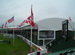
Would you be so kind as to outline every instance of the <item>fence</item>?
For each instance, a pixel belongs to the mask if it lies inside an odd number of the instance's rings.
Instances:
[[[36,49],[34,50],[36,51],[28,54],[29,55],[47,55],[47,49],[43,49],[43,48],[37,45],[32,42],[21,35],[16,35],[25,41],[26,43],[27,41],[27,44],[31,45],[31,42],[32,44],[32,48]]]

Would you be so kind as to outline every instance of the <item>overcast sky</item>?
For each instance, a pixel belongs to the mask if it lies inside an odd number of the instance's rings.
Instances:
[[[35,22],[41,20],[49,18],[54,18],[52,17],[56,18],[54,17],[59,18],[63,18],[68,19],[68,17],[72,17],[71,18],[75,23],[75,0],[0,0],[0,26],[7,21],[7,20],[13,16],[15,17],[15,23],[16,25],[20,24],[23,20],[28,19],[26,18],[30,15],[31,3],[33,5],[34,19]]]

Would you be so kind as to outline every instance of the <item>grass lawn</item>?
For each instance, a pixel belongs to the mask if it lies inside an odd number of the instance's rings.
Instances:
[[[13,44],[13,39],[11,38],[7,38],[0,34],[0,40],[7,40],[11,42],[10,44],[6,43],[7,42],[3,43],[0,42],[0,55],[27,55],[29,53],[29,49],[30,49],[29,45],[19,38],[17,37],[15,38],[14,45]]]

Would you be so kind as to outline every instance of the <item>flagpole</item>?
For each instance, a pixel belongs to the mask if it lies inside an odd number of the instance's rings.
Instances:
[[[2,32],[4,35],[4,24],[2,24]]]
[[[31,48],[30,52],[32,52],[32,27],[34,26],[33,17],[34,19],[33,15],[32,6],[31,4],[31,14],[30,19],[31,17],[30,21],[31,29],[31,39],[30,37],[31,41]]]
[[[7,35],[8,33],[8,28],[7,27],[8,27],[6,22],[6,33]]]
[[[14,38],[15,40],[14,35],[14,20],[13,23],[13,46],[14,44]]]
[[[39,25],[38,28],[38,38],[37,45],[39,45]]]
[[[30,52],[32,52],[32,24],[31,27],[31,47]]]

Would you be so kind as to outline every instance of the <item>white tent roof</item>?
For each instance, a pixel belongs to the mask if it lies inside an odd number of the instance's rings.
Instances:
[[[62,30],[62,21],[63,21],[67,19],[59,18],[49,18],[36,22],[37,25],[38,23],[38,29],[41,30],[51,30],[55,31]],[[72,30],[72,29],[69,25],[69,29]],[[75,24],[75,23],[74,22],[74,24]]]
[[[41,30],[51,30],[55,31],[62,30],[62,22],[67,19],[59,18],[48,18],[37,22],[36,21],[36,25],[38,25],[38,29]],[[74,31],[75,31],[75,23],[71,21],[69,21],[68,26],[69,30]],[[22,27],[24,29],[31,29],[31,25],[24,25],[26,26]]]

